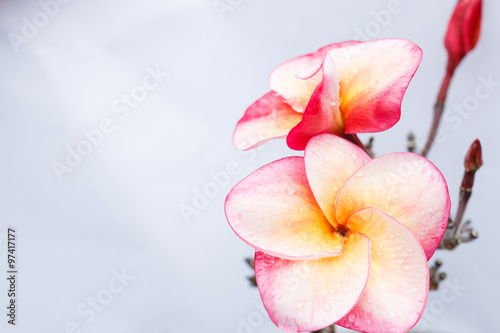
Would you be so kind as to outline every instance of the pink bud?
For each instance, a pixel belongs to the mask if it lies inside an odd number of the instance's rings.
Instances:
[[[477,138],[471,145],[469,149],[466,154],[464,163],[466,171],[467,172],[474,172],[478,170],[483,164],[482,157],[482,153],[481,144],[480,142]]]
[[[461,61],[466,55],[470,51],[474,48],[478,41],[480,32],[482,5],[482,0],[458,0],[457,4],[449,23],[445,38],[445,46],[448,52],[449,57],[448,64],[448,71],[453,72]]]

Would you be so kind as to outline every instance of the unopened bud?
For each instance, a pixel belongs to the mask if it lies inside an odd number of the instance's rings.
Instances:
[[[459,0],[456,6],[449,23],[445,38],[445,46],[448,52],[449,58],[448,67],[448,71],[453,72],[460,62],[466,55],[470,51],[475,47],[479,39],[482,13],[482,0]]]
[[[483,165],[482,154],[481,144],[479,140],[477,138],[471,145],[469,149],[466,154],[464,163],[466,171],[467,172],[471,172],[476,171]]]

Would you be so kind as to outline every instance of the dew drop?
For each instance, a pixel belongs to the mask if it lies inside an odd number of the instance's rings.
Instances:
[[[380,227],[380,223],[378,221],[376,224],[376,227]]]
[[[407,272],[410,268],[410,266],[408,265],[404,265],[404,268]]]
[[[394,238],[394,235],[393,234],[389,234],[389,238],[392,239]]]
[[[329,311],[330,310],[330,306],[328,304],[324,304],[323,307],[323,308],[325,311]]]
[[[401,246],[398,246],[397,245],[396,250],[400,251],[401,250]]]
[[[299,302],[298,304],[297,302],[297,308],[300,308],[298,309],[302,308],[303,304]]]
[[[413,292],[417,292],[417,288],[415,287],[413,287],[412,290]]]
[[[413,248],[411,246],[409,249],[408,247],[408,252],[412,253],[413,252]]]
[[[306,241],[307,241],[308,237],[307,233],[305,232],[303,232],[302,235],[303,240]]]
[[[390,318],[394,318],[395,316],[395,312],[394,311],[390,311],[389,316]]]
[[[353,323],[355,322],[356,318],[354,314],[350,314],[348,317],[348,320]]]
[[[403,259],[399,259],[398,262],[399,264],[403,264],[404,260]]]
[[[344,280],[346,281],[344,282],[348,282],[350,279],[350,277],[349,276],[345,276]]]
[[[286,191],[287,194],[290,195],[294,195],[296,192],[296,190],[292,188],[288,188]]]
[[[391,253],[391,256],[394,257],[397,255],[395,253]]]
[[[357,158],[357,156],[354,152],[351,156],[353,160],[356,160]]]

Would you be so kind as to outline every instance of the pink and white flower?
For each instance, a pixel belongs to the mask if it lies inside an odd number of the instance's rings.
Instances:
[[[405,91],[421,60],[422,52],[420,48],[410,41],[401,39],[387,39],[374,41],[362,42],[352,41],[329,45],[320,49],[316,52],[295,58],[277,67],[270,75],[269,82],[272,91],[266,94],[249,107],[235,129],[232,140],[238,149],[246,150],[273,138],[286,137],[288,146],[293,149],[303,150],[311,137],[321,133],[329,133],[341,136],[358,133],[379,132],[390,128],[400,119],[401,105]]]
[[[321,134],[308,141],[304,157],[289,157],[271,163],[257,170],[234,187],[226,199],[225,210],[227,219],[231,227],[240,238],[256,249],[255,260],[256,279],[263,302],[272,321],[283,330],[293,332],[317,330],[335,323],[348,328],[365,332],[404,332],[414,326],[421,316],[427,301],[429,278],[427,262],[438,246],[448,222],[450,203],[446,182],[437,168],[425,158],[411,153],[396,153],[372,159],[358,147],[335,135]]]

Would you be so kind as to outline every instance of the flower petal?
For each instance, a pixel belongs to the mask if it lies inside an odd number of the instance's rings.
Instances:
[[[370,241],[363,235],[355,233],[346,239],[344,249],[341,256],[307,261],[291,261],[273,257],[260,252],[255,254],[255,268],[257,282],[262,299],[272,321],[281,329],[290,332],[314,331],[332,324],[341,318],[355,305],[365,286],[370,271]]]
[[[338,192],[342,186],[353,173],[365,164],[372,160],[362,149],[348,141],[337,136],[328,134],[321,134],[312,138],[307,145],[304,156],[308,180],[316,200],[327,218],[333,226],[337,226],[334,209],[336,199]]]
[[[271,91],[252,104],[246,111],[244,116],[238,123],[233,134],[233,142],[238,149],[245,150],[255,147],[257,145],[274,138],[285,137],[291,129],[299,123],[303,115],[295,111],[287,104],[283,100],[277,93]]]
[[[345,120],[345,133],[356,133],[377,132],[385,130],[391,127],[399,120],[403,96],[409,83],[420,63],[422,56],[422,51],[418,46],[408,40],[398,39],[386,39],[366,42],[346,47],[333,49],[328,52],[333,56],[340,74],[340,85],[341,111]]]
[[[346,182],[338,195],[335,212],[337,223],[345,224],[351,214],[363,208],[370,207],[375,207],[382,210],[410,229],[422,245],[428,259],[433,255],[445,231],[448,221],[450,209],[450,200],[446,182],[440,171],[428,160],[418,155],[410,153],[395,153],[376,158],[359,169]]]
[[[226,217],[236,234],[251,246],[268,254],[289,260],[312,259],[337,255],[342,252],[343,242],[342,237],[335,232],[331,224],[327,221],[313,196],[306,177],[303,157],[289,157],[271,163],[259,169],[243,180],[232,189],[227,198],[225,205]]]
[[[357,331],[377,333],[396,332],[405,332],[412,328],[420,318],[424,310],[427,300],[429,281],[429,274],[426,257],[421,246],[410,230],[391,217],[376,208],[367,208],[357,212],[350,217],[347,226],[351,229],[366,235],[372,243],[370,277],[361,297],[353,309],[336,324]]]
[[[301,122],[291,130],[287,137],[287,143],[290,148],[298,150],[303,150],[311,137],[321,133],[330,133],[338,135],[343,135],[344,127],[342,116],[339,107],[339,89],[340,85],[339,80],[339,75],[332,57],[327,54],[325,57],[322,68],[323,75],[321,82],[317,85],[305,110]]]
[[[314,90],[322,78],[322,73],[318,70],[321,68],[326,52],[331,49],[360,43],[356,41],[347,41],[349,42],[332,44],[324,47],[313,53],[300,56],[286,62],[274,69],[269,78],[269,84],[272,90],[278,92],[293,109],[299,112],[304,112]]]

